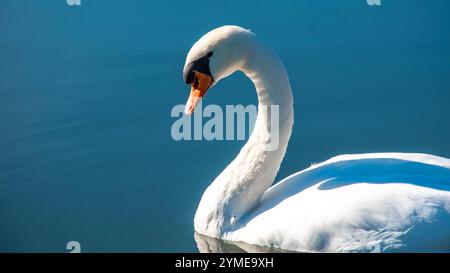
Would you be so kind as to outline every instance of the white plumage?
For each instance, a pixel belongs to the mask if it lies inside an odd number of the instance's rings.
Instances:
[[[280,112],[279,147],[274,151],[267,151],[269,115],[259,110],[252,135],[239,154],[209,186],[202,197],[194,221],[195,231],[207,236],[262,246],[299,251],[324,251],[333,252],[362,251],[450,251],[450,159],[425,154],[383,153],[338,156],[292,175],[271,187],[285,153],[293,124],[293,100],[288,76],[281,61],[270,48],[262,44],[252,32],[236,26],[226,26],[214,30],[202,37],[191,49],[186,60],[186,65],[210,52],[215,52],[210,61],[211,71],[216,83],[237,70],[244,72],[254,83],[258,95],[259,105],[278,105]]]

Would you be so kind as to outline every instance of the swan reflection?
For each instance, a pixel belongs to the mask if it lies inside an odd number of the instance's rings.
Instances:
[[[222,240],[206,236],[195,232],[194,236],[198,249],[200,253],[290,253],[294,252],[280,249],[264,247],[255,245],[248,244],[241,242],[234,242]]]

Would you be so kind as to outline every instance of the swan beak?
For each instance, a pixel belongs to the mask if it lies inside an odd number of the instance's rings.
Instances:
[[[213,81],[212,77],[203,73],[196,71],[192,71],[195,73],[194,77],[194,81],[192,84],[190,95],[186,104],[185,111],[185,115],[190,115],[206,93],[208,89],[211,85]]]

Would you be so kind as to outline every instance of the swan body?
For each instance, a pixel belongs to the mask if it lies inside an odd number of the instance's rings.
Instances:
[[[450,160],[424,154],[378,153],[376,154],[341,155],[289,176],[267,190],[256,209],[248,214],[241,224],[241,228],[221,236],[225,239],[290,250],[303,251],[350,252],[395,251],[450,251]]]
[[[298,251],[355,252],[386,251],[450,251],[450,159],[424,154],[392,153],[381,153],[338,156],[291,175],[272,186],[287,148],[293,125],[293,99],[288,75],[282,63],[273,50],[259,41],[254,33],[236,26],[224,26],[211,31],[194,44],[187,57],[184,69],[185,81],[194,84],[185,111],[191,114],[196,104],[196,98],[204,96],[209,87],[236,71],[242,71],[254,83],[258,97],[258,114],[252,134],[238,155],[207,188],[202,197],[194,219],[194,228],[197,233],[215,238],[267,247]],[[277,105],[279,109],[278,140],[276,149],[267,149],[267,144],[273,140],[270,112],[260,110],[269,105]],[[209,77],[206,86],[202,80]]]

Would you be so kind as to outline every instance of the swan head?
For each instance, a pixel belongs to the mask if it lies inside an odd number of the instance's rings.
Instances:
[[[251,43],[249,43],[250,39],[254,34],[248,30],[237,26],[223,26],[210,31],[198,40],[191,48],[187,56],[183,71],[184,82],[191,85],[191,91],[186,106],[185,113],[189,115],[192,113],[197,105],[209,89],[218,82],[241,68],[246,61],[251,50],[249,50]]]

